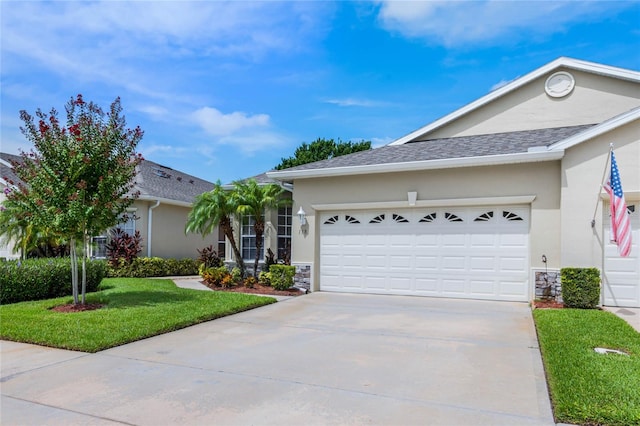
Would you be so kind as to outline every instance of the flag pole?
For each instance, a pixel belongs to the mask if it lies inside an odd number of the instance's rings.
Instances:
[[[603,187],[606,176],[607,170],[609,166],[610,156],[611,158],[611,153],[613,150],[613,143],[610,143],[610,147],[608,153],[607,159],[605,162],[605,166],[603,171],[603,175],[601,180],[601,184],[598,193],[598,199],[597,199],[595,207],[593,216],[591,222],[591,227],[594,228],[595,226],[596,221],[595,220],[597,212],[598,206],[600,203],[600,194]]]

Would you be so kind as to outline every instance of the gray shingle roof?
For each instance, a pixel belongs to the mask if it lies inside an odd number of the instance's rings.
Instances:
[[[144,160],[138,167],[138,173],[135,179],[136,187],[145,198],[152,198],[156,197],[181,202],[192,203],[197,195],[209,191],[215,187],[213,183],[204,180],[196,177],[170,168],[148,160]],[[11,168],[0,163],[0,177],[11,179],[17,184],[19,180]],[[4,153],[0,153],[0,158],[8,162],[15,161],[20,162],[21,158],[20,156]]]
[[[511,132],[446,138],[410,142],[402,145],[389,145],[374,149],[355,153],[290,168],[287,171],[360,166],[434,160],[522,153],[533,147],[548,146],[592,127],[592,125],[575,126]]]
[[[13,182],[16,186],[20,181],[20,180],[15,174],[12,168],[7,166],[0,162],[0,178],[1,178],[9,182]],[[20,156],[10,154],[6,153],[0,153],[0,158],[10,164],[13,162],[19,162],[21,158]]]
[[[197,195],[212,190],[215,184],[196,177],[170,168],[148,160],[144,160],[138,168],[138,173],[135,179],[136,184],[136,188],[140,190],[142,195],[153,198],[155,197],[184,202],[192,203]]]

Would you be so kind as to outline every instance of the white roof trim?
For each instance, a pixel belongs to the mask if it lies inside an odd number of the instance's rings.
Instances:
[[[557,150],[555,149],[565,150],[585,141],[606,133],[619,127],[634,121],[640,119],[640,106],[625,113],[619,115],[590,128],[587,130],[555,143],[548,147],[549,150]]]
[[[296,170],[266,172],[269,177],[280,180],[287,179],[297,179],[336,176],[356,175],[382,173],[429,170],[463,167],[499,165],[507,164],[550,161],[561,159],[564,155],[564,151],[559,149],[552,151],[538,151],[522,153],[493,155],[433,160],[354,166]]]
[[[503,86],[449,114],[431,123],[404,136],[389,144],[390,145],[400,145],[409,142],[425,133],[432,131],[449,123],[468,113],[481,107],[495,100],[500,97],[521,87],[536,79],[541,77],[555,69],[562,67],[611,77],[636,82],[640,82],[640,72],[584,61],[563,57],[561,57]]]
[[[159,202],[162,204],[172,205],[184,207],[191,207],[193,203],[181,201],[146,195],[141,195],[133,201],[148,201]]]
[[[491,206],[504,205],[531,204],[535,199],[536,195],[526,195],[522,196],[509,196],[469,198],[418,200],[414,206],[409,205],[408,200],[400,201],[378,202],[352,203],[318,204],[310,205],[316,211],[368,210],[386,208],[406,208],[429,207],[451,207],[474,206]]]

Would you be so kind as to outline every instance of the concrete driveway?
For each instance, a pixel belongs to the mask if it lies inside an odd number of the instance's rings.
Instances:
[[[128,424],[143,425],[262,425],[378,424],[401,425],[553,425],[553,420],[530,308],[524,303],[489,302],[413,297],[320,293],[302,296],[253,310],[94,354],[65,351],[3,341],[1,345],[1,424],[6,425],[99,425]]]

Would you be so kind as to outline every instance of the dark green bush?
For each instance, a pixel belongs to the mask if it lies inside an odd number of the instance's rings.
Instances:
[[[72,295],[71,278],[71,264],[69,258],[42,258],[40,259],[14,260],[0,262],[0,304],[14,303],[24,301],[40,300]],[[86,264],[87,278],[87,292],[94,292],[106,274],[106,262],[99,260],[88,260]],[[78,272],[81,281],[81,265]]]
[[[598,306],[600,299],[600,271],[596,268],[561,268],[561,274],[562,298],[565,306],[569,308],[592,309]]]
[[[294,283],[295,270],[295,266],[275,264],[271,265],[269,270],[270,276],[271,286],[277,290],[286,290],[292,287]]]
[[[129,264],[121,258],[117,267],[109,266],[108,276],[113,277],[119,277],[140,278],[151,277],[174,276],[197,275],[199,262],[193,259],[165,259],[157,257],[143,257],[134,259]]]

